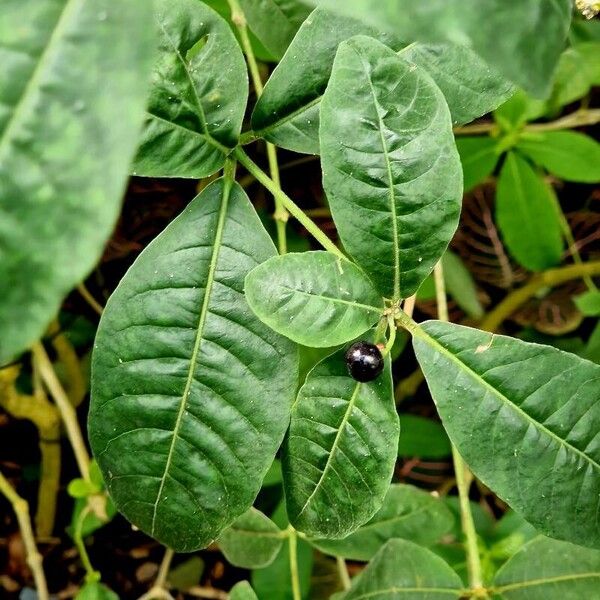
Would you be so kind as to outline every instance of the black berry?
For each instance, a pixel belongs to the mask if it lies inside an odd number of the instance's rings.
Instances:
[[[353,344],[346,352],[345,357],[348,370],[352,378],[360,382],[367,382],[372,381],[380,375],[384,366],[384,360],[380,350],[376,345],[364,341],[360,341]]]

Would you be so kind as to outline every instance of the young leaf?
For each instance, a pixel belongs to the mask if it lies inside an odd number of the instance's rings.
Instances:
[[[86,276],[98,259],[118,215],[129,163],[134,154],[147,96],[147,82],[152,63],[154,38],[148,1],[134,0],[118,7],[110,0],[7,0],[2,3],[0,23],[0,60],[3,69],[0,78],[0,261],[0,366],[13,358],[41,336],[67,293]],[[109,74],[110,85],[100,82],[99,74]]]
[[[220,169],[230,148],[237,144],[248,95],[248,81],[246,64],[241,50],[227,22],[212,9],[197,0],[156,0],[155,5],[155,18],[159,35],[159,56],[155,66],[145,128],[133,169],[134,174],[155,177],[181,177],[200,178],[209,176]]]
[[[571,18],[572,0],[522,0],[507,7],[506,0],[430,0],[426,2],[384,2],[380,0],[354,0],[350,3],[337,0],[310,0],[311,4],[324,7],[345,15],[353,17],[394,33],[408,42],[417,41],[437,42],[448,41],[469,46],[487,62],[498,69],[506,77],[533,94],[544,96],[549,92],[551,77],[565,42]]]
[[[463,170],[464,192],[468,192],[476,186],[486,180],[493,172],[498,161],[499,155],[497,148],[498,141],[488,136],[468,137],[459,137],[455,138],[462,165]]]
[[[76,595],[74,600],[119,600],[119,596],[115,593],[106,586],[99,582],[90,582],[83,585]]]
[[[397,456],[399,425],[393,395],[390,364],[387,360],[384,372],[371,383],[360,383],[349,376],[344,355],[345,347],[325,359],[310,372],[293,407],[289,433],[284,444],[282,461],[287,510],[291,523],[300,531],[315,537],[344,537],[368,521],[381,506],[389,486]]]
[[[241,187],[221,178],[206,188],[167,229],[147,247],[127,273],[108,302],[99,327],[92,364],[92,397],[88,427],[91,446],[117,507],[133,524],[180,553],[206,546],[251,506],[286,430],[297,377],[297,359],[293,345],[264,326],[254,315],[243,298],[243,278],[254,266],[275,254],[275,249]]]
[[[399,598],[420,598],[428,600],[449,600],[462,598],[463,588],[461,580],[446,562],[429,550],[406,540],[397,539],[389,541],[375,556],[364,571],[353,580],[350,590],[343,596],[344,600],[356,600],[368,598],[386,599]]]
[[[477,295],[477,289],[473,277],[458,255],[447,250],[442,257],[445,283],[448,292],[456,302],[460,308],[464,310],[467,315],[478,320],[483,317],[484,311]]]
[[[282,57],[302,23],[310,13],[310,9],[297,0],[239,0],[240,4],[249,27],[272,55],[278,59]]]
[[[251,508],[234,522],[229,528],[223,531],[218,541],[220,547],[227,560],[235,566],[249,569],[262,568],[271,564],[278,554],[284,541],[284,533],[268,517],[258,510]]]
[[[436,459],[448,457],[451,453],[451,446],[448,438],[442,425],[438,422],[412,414],[401,414],[402,431],[399,442],[398,451],[399,456],[410,457],[418,457],[426,459]]]
[[[372,38],[357,36],[339,46],[329,84],[322,100],[320,134],[324,185],[339,234],[346,249],[373,279],[382,295],[396,299],[412,295],[440,258],[457,227],[462,197],[462,178],[459,158],[454,142],[449,112],[443,96],[428,75],[419,68],[404,61],[391,50]]]
[[[547,102],[530,97],[523,90],[518,89],[507,101],[495,110],[493,115],[495,120],[503,131],[511,133],[521,129],[523,125],[544,115],[547,110]]]
[[[397,484],[391,486],[380,509],[369,522],[344,539],[309,539],[310,543],[325,553],[353,560],[369,561],[388,540],[398,538],[407,539],[415,543],[426,546],[438,542],[441,537],[453,528],[454,516],[442,502],[426,492],[408,485]]]
[[[229,595],[229,600],[259,600],[256,594],[252,588],[249,582],[243,581],[238,583],[230,590]]]
[[[405,59],[424,68],[434,79],[446,97],[454,123],[460,124],[468,122],[492,110],[504,101],[512,88],[508,82],[490,69],[480,58],[467,48],[451,44],[416,44],[406,48],[406,43],[396,36],[380,31],[364,22],[317,8],[304,22],[283,58],[269,79],[252,115],[252,125],[256,134],[280,146],[299,152],[319,154],[319,104],[329,78],[338,45],[356,35],[367,35],[377,39],[396,51],[402,52]]]
[[[540,531],[551,536],[589,546],[600,547],[600,526],[596,520],[600,491],[600,455],[596,441],[600,418],[600,367],[576,356],[555,349],[448,323],[430,321],[414,332],[414,347],[444,425],[450,437],[476,475],[515,510]]]
[[[600,578],[600,552],[568,543],[539,536],[527,544],[498,571],[494,580],[494,592],[503,600],[577,600],[585,598],[589,599],[597,597]]]
[[[540,271],[558,264],[561,258],[563,245],[560,221],[557,209],[557,202],[552,189],[530,165],[527,161],[516,153],[509,152],[500,173],[496,196],[496,219],[505,243],[513,257],[525,267],[533,271]]]
[[[586,316],[600,316],[600,291],[596,290],[588,290],[588,291],[574,298],[575,303],[580,312]]]
[[[516,147],[532,159],[536,163],[560,178],[569,181],[588,183],[594,183],[600,181],[600,144],[592,138],[584,134],[572,131],[555,131],[551,132],[544,132],[523,136]]]
[[[383,301],[363,272],[351,262],[324,251],[315,251],[274,257],[253,270],[246,279],[245,290],[248,303],[261,320],[276,331],[303,345],[317,347],[337,346],[355,338],[373,326],[383,313]]]

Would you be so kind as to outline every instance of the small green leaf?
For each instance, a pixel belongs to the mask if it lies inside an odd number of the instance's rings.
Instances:
[[[207,177],[220,169],[230,148],[237,144],[248,95],[248,81],[246,64],[241,50],[227,22],[213,10],[198,0],[155,0],[155,18],[159,34],[159,57],[155,65],[145,127],[137,157],[132,168],[134,174],[152,177]]]
[[[522,137],[516,147],[532,159],[536,163],[560,178],[569,181],[588,183],[594,183],[600,181],[600,144],[592,138],[582,133],[571,131],[556,131],[531,134]]]
[[[99,326],[92,366],[92,395],[88,428],[91,446],[110,493],[120,511],[138,527],[178,552],[205,547],[252,505],[287,428],[291,403],[296,389],[297,359],[294,345],[262,324],[251,311],[242,292],[245,275],[254,267],[277,252],[240,185],[220,178],[209,186],[140,254],[109,300]]]
[[[461,580],[446,562],[429,550],[406,540],[397,539],[388,541],[363,571],[353,580],[350,590],[343,596],[343,600],[357,600],[369,598],[385,600],[405,597],[426,600],[445,600],[462,598],[463,588]]]
[[[248,303],[261,320],[276,331],[303,345],[318,347],[335,346],[353,339],[373,326],[383,313],[383,302],[367,277],[351,262],[324,251],[315,251],[274,257],[253,270],[246,279],[245,290]]]
[[[533,271],[540,271],[559,264],[563,248],[562,233],[555,195],[553,190],[529,164],[515,152],[509,152],[500,173],[496,196],[496,219],[506,245],[512,256],[523,266]]]
[[[67,487],[67,491],[70,496],[74,498],[84,498],[91,495],[98,493],[101,489],[92,483],[86,480],[80,478],[76,478],[69,482]]]
[[[359,383],[348,375],[343,348],[322,361],[309,373],[293,407],[289,432],[283,447],[282,459],[287,510],[291,523],[300,531],[316,537],[344,537],[369,520],[381,506],[389,486],[397,456],[399,425],[393,395],[390,364],[387,360],[384,372],[375,380],[369,383]]]
[[[98,517],[93,511],[88,511],[83,519],[83,523],[80,524],[80,517],[81,513],[88,504],[87,498],[76,498],[70,523],[67,529],[68,534],[73,537],[75,531],[79,530],[83,539],[90,535],[111,521],[116,514],[116,508],[110,497],[105,497],[106,501],[105,507],[106,519]]]
[[[410,414],[400,414],[402,429],[398,449],[398,455],[406,457],[419,457],[425,459],[436,459],[448,457],[451,453],[451,449],[450,442],[441,424],[430,419]]]
[[[464,192],[468,192],[473,188],[487,179],[493,172],[498,161],[499,155],[497,148],[498,141],[488,136],[468,137],[460,136],[456,138],[456,144],[461,160],[463,170]]]
[[[600,488],[600,455],[596,441],[600,416],[600,367],[571,354],[555,349],[448,323],[430,321],[414,332],[413,345],[446,430],[454,443],[477,477],[541,532],[562,539],[600,548],[600,525],[596,521]]]
[[[229,595],[229,600],[259,600],[256,594],[252,588],[249,582],[243,581],[238,583],[230,590]]]
[[[180,591],[185,591],[199,584],[205,567],[205,563],[200,556],[193,556],[169,570],[168,577],[169,586]]]
[[[74,600],[119,600],[119,596],[106,586],[98,582],[92,582],[90,583],[86,583],[77,593]]]
[[[255,508],[251,508],[234,522],[229,528],[223,531],[218,541],[220,547],[227,560],[235,566],[249,569],[262,568],[272,563],[281,549],[285,535],[269,518]]]
[[[147,96],[147,82],[153,59],[154,34],[150,4],[147,0],[132,0],[119,6],[112,0],[2,0],[0,24],[0,262],[0,366],[9,361],[41,337],[68,292],[86,276],[99,259],[119,213],[129,164],[135,151]]]
[[[443,95],[425,72],[398,57],[394,52],[376,40],[362,36],[357,36],[339,45],[329,85],[322,99],[320,135],[324,186],[338,231],[345,248],[372,278],[382,295],[396,299],[413,295],[441,257],[457,227],[462,195],[462,180],[459,157],[454,142],[450,117]]]
[[[484,310],[478,298],[476,285],[470,272],[459,257],[447,249],[442,259],[445,283],[448,292],[456,302],[465,312],[469,316],[475,319],[480,319],[484,314]]]
[[[580,312],[586,316],[600,316],[600,291],[596,290],[590,290],[574,298],[575,303]]]
[[[502,130],[509,133],[521,129],[524,124],[540,117],[547,111],[547,102],[529,97],[524,91],[519,89],[512,96],[512,97],[494,111],[494,118]]]
[[[347,537],[339,540],[309,538],[309,542],[325,553],[353,560],[369,561],[388,540],[398,538],[406,539],[418,544],[426,546],[438,542],[441,537],[453,528],[454,516],[442,501],[423,491],[408,485],[396,484],[391,486],[380,509],[369,522]]]
[[[528,543],[499,570],[494,580],[494,592],[503,600],[574,600],[596,598],[600,581],[600,551],[590,549],[564,542],[540,536]]]

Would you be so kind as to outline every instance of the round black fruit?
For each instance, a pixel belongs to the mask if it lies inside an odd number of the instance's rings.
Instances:
[[[352,378],[360,382],[367,382],[372,381],[380,375],[384,366],[384,360],[380,350],[377,346],[365,341],[360,341],[353,344],[346,352],[345,357],[348,370]]]

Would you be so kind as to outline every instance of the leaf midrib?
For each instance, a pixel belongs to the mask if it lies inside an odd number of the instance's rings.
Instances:
[[[563,446],[581,457],[587,462],[600,471],[600,465],[585,453],[561,438],[541,423],[533,418],[520,407],[514,403],[499,390],[489,383],[472,368],[461,360],[434,338],[427,333],[424,329],[418,328],[413,332],[430,346],[436,347],[440,353],[445,355],[453,362],[454,362],[485,388],[489,389],[501,401],[521,415],[538,430],[546,434]],[[493,339],[494,334],[491,334]]]
[[[463,591],[460,589],[425,587],[406,587],[404,588],[392,587],[389,588],[377,590],[356,596],[350,597],[353,600],[361,600],[377,596],[381,596],[383,594],[389,594],[424,593],[434,593],[451,595],[458,598]]]
[[[540,586],[572,580],[600,578],[600,571],[598,572],[590,572],[570,574],[545,578],[535,579],[503,585],[493,589],[494,593],[498,593],[530,587]]]
[[[226,216],[232,184],[231,180],[225,179],[223,185],[221,205],[216,229],[204,296],[198,320],[197,331],[195,339],[185,386],[182,394],[181,401],[174,428],[167,458],[153,509],[153,514],[150,534],[154,537],[157,512],[161,497],[172,460],[173,455],[179,432],[193,382],[197,359],[200,351],[203,333],[208,311],[214,278],[220,250]]]
[[[55,48],[62,36],[71,16],[77,7],[84,0],[67,0],[49,37],[46,45],[39,57],[38,62],[31,75],[16,106],[8,123],[4,129],[0,143],[0,157],[8,147],[14,129],[18,126],[28,98],[38,86],[40,80]]]
[[[362,309],[380,315],[383,309],[373,306],[360,303],[354,301],[350,301],[339,298],[324,296],[325,295],[311,293],[306,291],[291,287],[285,284],[280,284],[281,288],[295,294],[306,296],[311,298],[325,300],[334,303],[346,305],[356,308]]]

